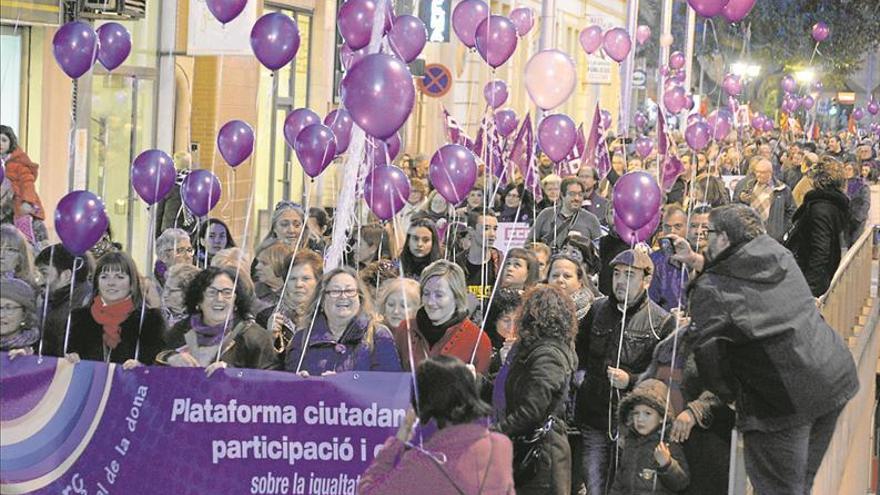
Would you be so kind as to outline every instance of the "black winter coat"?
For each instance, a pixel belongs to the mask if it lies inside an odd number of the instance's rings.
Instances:
[[[623,435],[620,459],[617,467],[613,484],[610,489],[610,495],[672,495],[680,493],[689,483],[689,475],[688,464],[681,446],[677,444],[668,444],[672,460],[665,468],[660,468],[654,458],[653,452],[660,440],[660,427],[651,434],[642,436],[632,431],[628,431]]]
[[[516,347],[510,352],[516,352],[505,384],[506,406],[503,417],[498,424],[498,429],[512,438],[529,435],[538,428],[544,425],[550,415],[559,419],[543,441],[537,475],[522,486],[516,486],[517,493],[556,494],[567,494],[570,490],[570,481],[572,461],[564,423],[565,405],[572,376],[577,367],[577,358],[573,350],[564,343],[546,340],[529,349]]]
[[[68,314],[71,309],[70,300],[70,286],[68,285],[49,294],[48,309],[43,326],[43,354],[49,356],[64,357],[64,343]],[[74,288],[73,298],[75,302],[72,309],[78,309],[90,304],[92,300],[91,296],[92,284],[88,282],[80,282]],[[42,305],[38,308],[42,312]]]
[[[244,320],[232,325],[228,335],[224,337],[220,360],[226,362],[229,367],[253,369],[279,369],[279,360],[273,346],[272,333],[252,320]],[[161,353],[157,360],[157,364],[166,364],[169,357],[178,349],[186,345],[186,334],[191,331],[190,319],[186,318],[175,325],[168,333],[166,350]]]
[[[109,361],[115,363],[123,363],[129,359],[134,359],[140,333],[140,341],[138,361],[146,365],[152,365],[158,352],[163,348],[163,336],[166,331],[166,324],[160,310],[151,308],[146,309],[142,327],[139,333],[141,306],[138,303],[121,326],[121,340],[115,349],[110,352]],[[105,361],[103,338],[103,327],[94,320],[89,306],[74,310],[71,316],[71,326],[67,353],[78,353],[81,359],[96,361]]]
[[[808,192],[793,218],[795,226],[785,240],[785,244],[793,254],[814,296],[819,297],[827,291],[836,270],[840,263],[844,237],[849,234],[849,200],[842,191],[831,189],[817,189]]]
[[[590,331],[579,331],[576,342],[579,368],[587,371],[577,395],[575,413],[575,420],[579,426],[586,426],[605,431],[608,427],[608,414],[610,387],[607,372],[609,366],[616,367],[620,337],[622,313],[618,308],[618,302],[613,295],[596,301],[588,313],[583,327]],[[651,362],[655,345],[674,330],[675,322],[671,315],[647,297],[646,292],[640,301],[628,309],[619,368],[630,374],[629,389],[635,385],[639,375],[645,371]],[[616,396],[613,403],[612,417],[616,418]],[[626,392],[621,390],[620,396]]]

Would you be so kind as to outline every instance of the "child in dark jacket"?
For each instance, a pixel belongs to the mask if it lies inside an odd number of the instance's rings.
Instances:
[[[688,466],[681,447],[675,444],[671,445],[661,442],[661,425],[664,420],[664,411],[669,408],[666,419],[671,423],[676,416],[671,404],[667,405],[667,386],[661,380],[649,379],[642,382],[620,402],[619,411],[620,424],[627,424],[626,430],[621,432],[621,457],[610,493],[614,495],[622,495],[675,494],[687,487],[689,480]]]

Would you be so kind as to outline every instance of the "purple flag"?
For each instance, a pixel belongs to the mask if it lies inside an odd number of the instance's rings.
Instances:
[[[540,179],[536,170],[534,162],[535,156],[535,145],[533,131],[531,127],[531,120],[528,113],[523,120],[520,128],[513,142],[510,155],[510,161],[518,167],[523,178],[525,186],[532,192],[535,197],[535,201],[540,201],[543,196],[540,185]]]

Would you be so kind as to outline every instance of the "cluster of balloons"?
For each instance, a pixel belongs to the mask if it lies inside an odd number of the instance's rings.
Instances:
[[[684,86],[686,76],[684,68],[686,63],[685,55],[679,51],[675,51],[669,54],[668,64],[660,68],[660,72],[664,78],[664,84],[663,103],[666,110],[672,114],[677,114],[685,110],[689,110],[693,109],[695,103],[692,95],[688,93]]]
[[[491,15],[489,7],[483,0],[464,0],[458,3],[452,13],[452,26],[456,35],[465,46],[476,49],[485,62],[493,68],[499,67],[505,63],[515,51],[518,43],[518,39],[527,35],[534,25],[534,14],[531,8],[523,7],[512,10],[509,16]]]
[[[603,32],[602,28],[597,25],[592,25],[585,28],[580,32],[579,41],[584,51],[589,55],[595,54],[601,46],[605,55],[617,62],[622,62],[627,56],[632,48],[632,41],[628,32],[624,29],[620,27],[615,27]],[[637,30],[637,39],[641,36],[646,41],[650,36],[650,29],[646,26],[641,26],[641,35]],[[639,45],[645,42],[640,40]]]
[[[132,45],[130,33],[121,24],[114,22],[105,23],[95,31],[88,23],[81,21],[72,21],[65,24],[58,30],[53,38],[53,54],[60,68],[72,79],[77,79],[90,70],[96,61],[100,62],[109,72],[120,66],[130,54]]]
[[[688,0],[688,4],[693,8],[695,12],[703,17],[709,18],[720,15],[729,22],[738,22],[745,18],[755,5],[756,0]]]
[[[660,187],[652,175],[643,171],[635,171],[624,174],[615,184],[612,195],[612,200],[615,230],[622,239],[631,245],[648,239],[656,230],[660,222],[660,209],[662,202],[662,195]]]
[[[772,118],[765,115],[761,113],[755,113],[752,117],[750,123],[753,129],[757,131],[768,132],[774,130],[774,122]]]

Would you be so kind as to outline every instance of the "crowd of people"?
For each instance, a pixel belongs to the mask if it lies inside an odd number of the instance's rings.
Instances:
[[[224,367],[282,370],[314,377],[350,371],[413,372],[418,392],[411,415],[361,479],[361,493],[405,493],[416,481],[438,493],[716,493],[727,492],[731,432],[735,425],[745,434],[746,468],[758,493],[808,493],[842,407],[858,388],[853,361],[840,338],[821,318],[815,299],[826,292],[844,251],[867,227],[871,185],[880,177],[877,140],[843,133],[824,136],[816,142],[777,132],[712,144],[701,153],[675,148],[685,168],[665,195],[661,226],[646,242],[631,246],[614,231],[611,193],[618,178],[635,169],[657,175],[658,157],[636,158],[629,142],[609,141],[611,170],[604,174],[586,163],[567,176],[542,156],[540,191],[527,189],[516,177],[504,184],[483,173],[462,204],[450,204],[427,184],[424,166],[407,164],[413,188],[396,222],[371,222],[366,213],[350,234],[344,265],[325,271],[323,256],[333,224],[333,211],[281,201],[272,212],[270,230],[252,253],[236,246],[237,234],[221,219],[165,224],[155,238],[156,263],[145,270],[108,234],[85,256],[75,257],[61,244],[46,244],[45,213],[34,188],[37,168],[20,149],[9,127],[0,128],[0,156],[5,168],[0,235],[0,347],[12,358],[34,354],[117,363],[128,369],[140,366],[200,367],[210,374]],[[499,221],[529,225],[524,246],[496,239]],[[416,424],[437,426],[425,444],[411,440]]]

